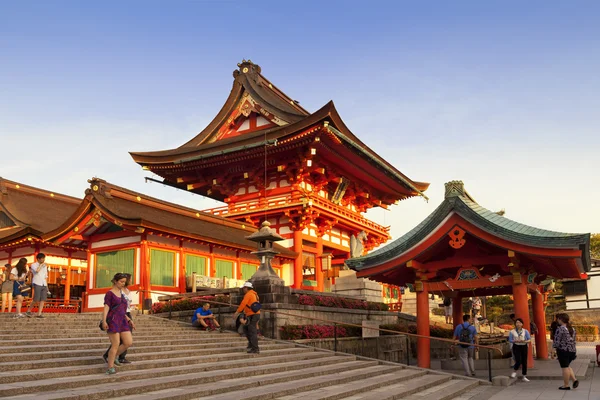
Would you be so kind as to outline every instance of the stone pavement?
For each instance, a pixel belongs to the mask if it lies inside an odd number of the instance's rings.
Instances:
[[[562,379],[562,372],[557,360],[535,360],[535,368],[528,370],[528,378],[532,380],[547,380]],[[580,379],[585,380],[590,366],[590,360],[582,357],[579,357],[578,359],[572,362],[571,366],[573,369],[577,378]],[[514,371],[509,368],[504,368],[502,369],[496,368],[492,370],[492,376],[509,376]],[[477,377],[481,379],[488,379],[489,374],[487,369],[481,369],[476,371]],[[520,377],[521,370],[517,372]],[[453,372],[460,373],[459,371],[451,371]]]
[[[573,389],[569,391],[561,391],[557,388],[562,385],[562,380],[533,380],[527,383],[519,380],[515,385],[506,388],[494,394],[490,397],[486,397],[487,400],[563,400],[600,400],[600,368],[591,368],[591,376],[585,380],[580,380],[580,385],[578,389]]]

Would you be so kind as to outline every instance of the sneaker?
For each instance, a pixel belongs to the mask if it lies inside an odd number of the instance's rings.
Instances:
[[[113,368],[109,368],[105,373],[107,375],[109,375],[116,374],[116,370],[113,366]]]
[[[25,318],[25,315],[21,314],[18,314],[16,315],[12,318],[18,318],[16,319],[21,318]]]
[[[27,317],[30,318],[32,317],[32,313],[29,311],[27,311],[26,314]]]
[[[246,352],[249,354],[258,354],[261,352],[257,349],[250,349]]]
[[[115,359],[114,364],[116,366],[121,366],[121,364],[118,359]]]
[[[41,315],[36,315],[35,318],[41,318],[42,319],[46,317],[44,316],[40,314]]]
[[[522,379],[523,382],[530,382],[530,380],[525,376],[523,376]]]
[[[121,364],[131,364],[132,362],[126,359],[120,359],[117,361]]]
[[[510,377],[512,378],[516,378],[517,374],[518,373],[514,372],[512,373],[511,373]]]

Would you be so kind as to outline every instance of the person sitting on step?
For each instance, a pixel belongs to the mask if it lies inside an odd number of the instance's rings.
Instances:
[[[210,303],[205,303],[202,307],[196,309],[192,318],[192,325],[195,327],[201,327],[208,331],[214,330],[218,329],[221,332],[221,328],[214,315],[210,309]]]

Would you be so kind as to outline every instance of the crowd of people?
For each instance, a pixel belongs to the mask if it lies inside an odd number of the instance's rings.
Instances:
[[[550,336],[553,343],[553,358],[557,357],[562,370],[563,384],[558,390],[571,390],[571,382],[574,389],[578,387],[579,383],[570,365],[572,361],[576,359],[576,333],[570,322],[569,314],[564,313],[555,315],[555,319],[550,328]],[[509,332],[508,339],[511,347],[512,357],[512,369],[511,378],[517,378],[517,373],[520,368],[523,382],[529,382],[527,375],[529,348],[533,349],[533,335],[539,334],[537,327],[532,321],[528,330],[524,325],[524,320],[511,313],[510,317],[515,327]],[[463,316],[463,321],[455,327],[453,336],[458,342],[458,355],[467,376],[475,376],[474,360],[479,344],[479,332],[474,323],[474,319],[478,317],[481,306],[475,307],[476,302],[472,301],[473,306],[470,313]]]
[[[36,257],[36,262],[32,263],[28,268],[26,258],[22,258],[13,266],[10,264],[6,264],[4,273],[0,276],[2,297],[2,303],[0,312],[11,312],[13,307],[13,303],[16,299],[16,312],[14,318],[34,317],[32,311],[37,304],[37,311],[36,318],[44,318],[43,313],[44,306],[49,294],[47,281],[48,277],[48,266],[45,262],[45,255],[39,252]],[[22,313],[22,309],[25,298],[31,296],[33,291],[33,296],[25,314]]]

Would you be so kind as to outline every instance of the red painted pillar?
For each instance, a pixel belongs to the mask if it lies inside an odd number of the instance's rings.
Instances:
[[[294,280],[293,287],[301,290],[303,278],[302,245],[302,230],[297,230],[293,232],[293,251],[297,253],[297,256],[294,262]]]
[[[453,325],[455,328],[458,324],[462,323],[463,312],[462,311],[462,297],[458,296],[452,299],[452,309]]]
[[[526,277],[518,273],[513,273],[513,280],[515,277],[520,278],[521,283],[517,283],[513,282],[513,286],[514,308],[515,318],[521,318],[524,322],[524,328],[530,331],[530,322],[527,291],[526,281]],[[528,359],[528,367],[534,367],[533,356],[531,346],[529,346]]]
[[[430,336],[429,317],[429,296],[426,284],[426,282],[423,282],[423,287],[421,291],[417,291],[416,298],[417,296],[417,335]],[[430,368],[430,338],[417,338],[417,359],[418,367],[425,368]],[[417,286],[418,282],[414,285]]]
[[[317,239],[316,247],[317,251],[315,263],[315,278],[317,282],[317,292],[323,292],[324,288],[324,279],[322,267],[322,259],[321,257],[323,253],[323,240],[321,235]]]
[[[544,360],[548,359],[548,350],[546,336],[546,321],[544,309],[543,295],[535,291],[532,295],[532,307],[534,323],[536,324],[538,329],[538,333],[535,338],[535,342],[536,348],[537,359],[541,359]]]

